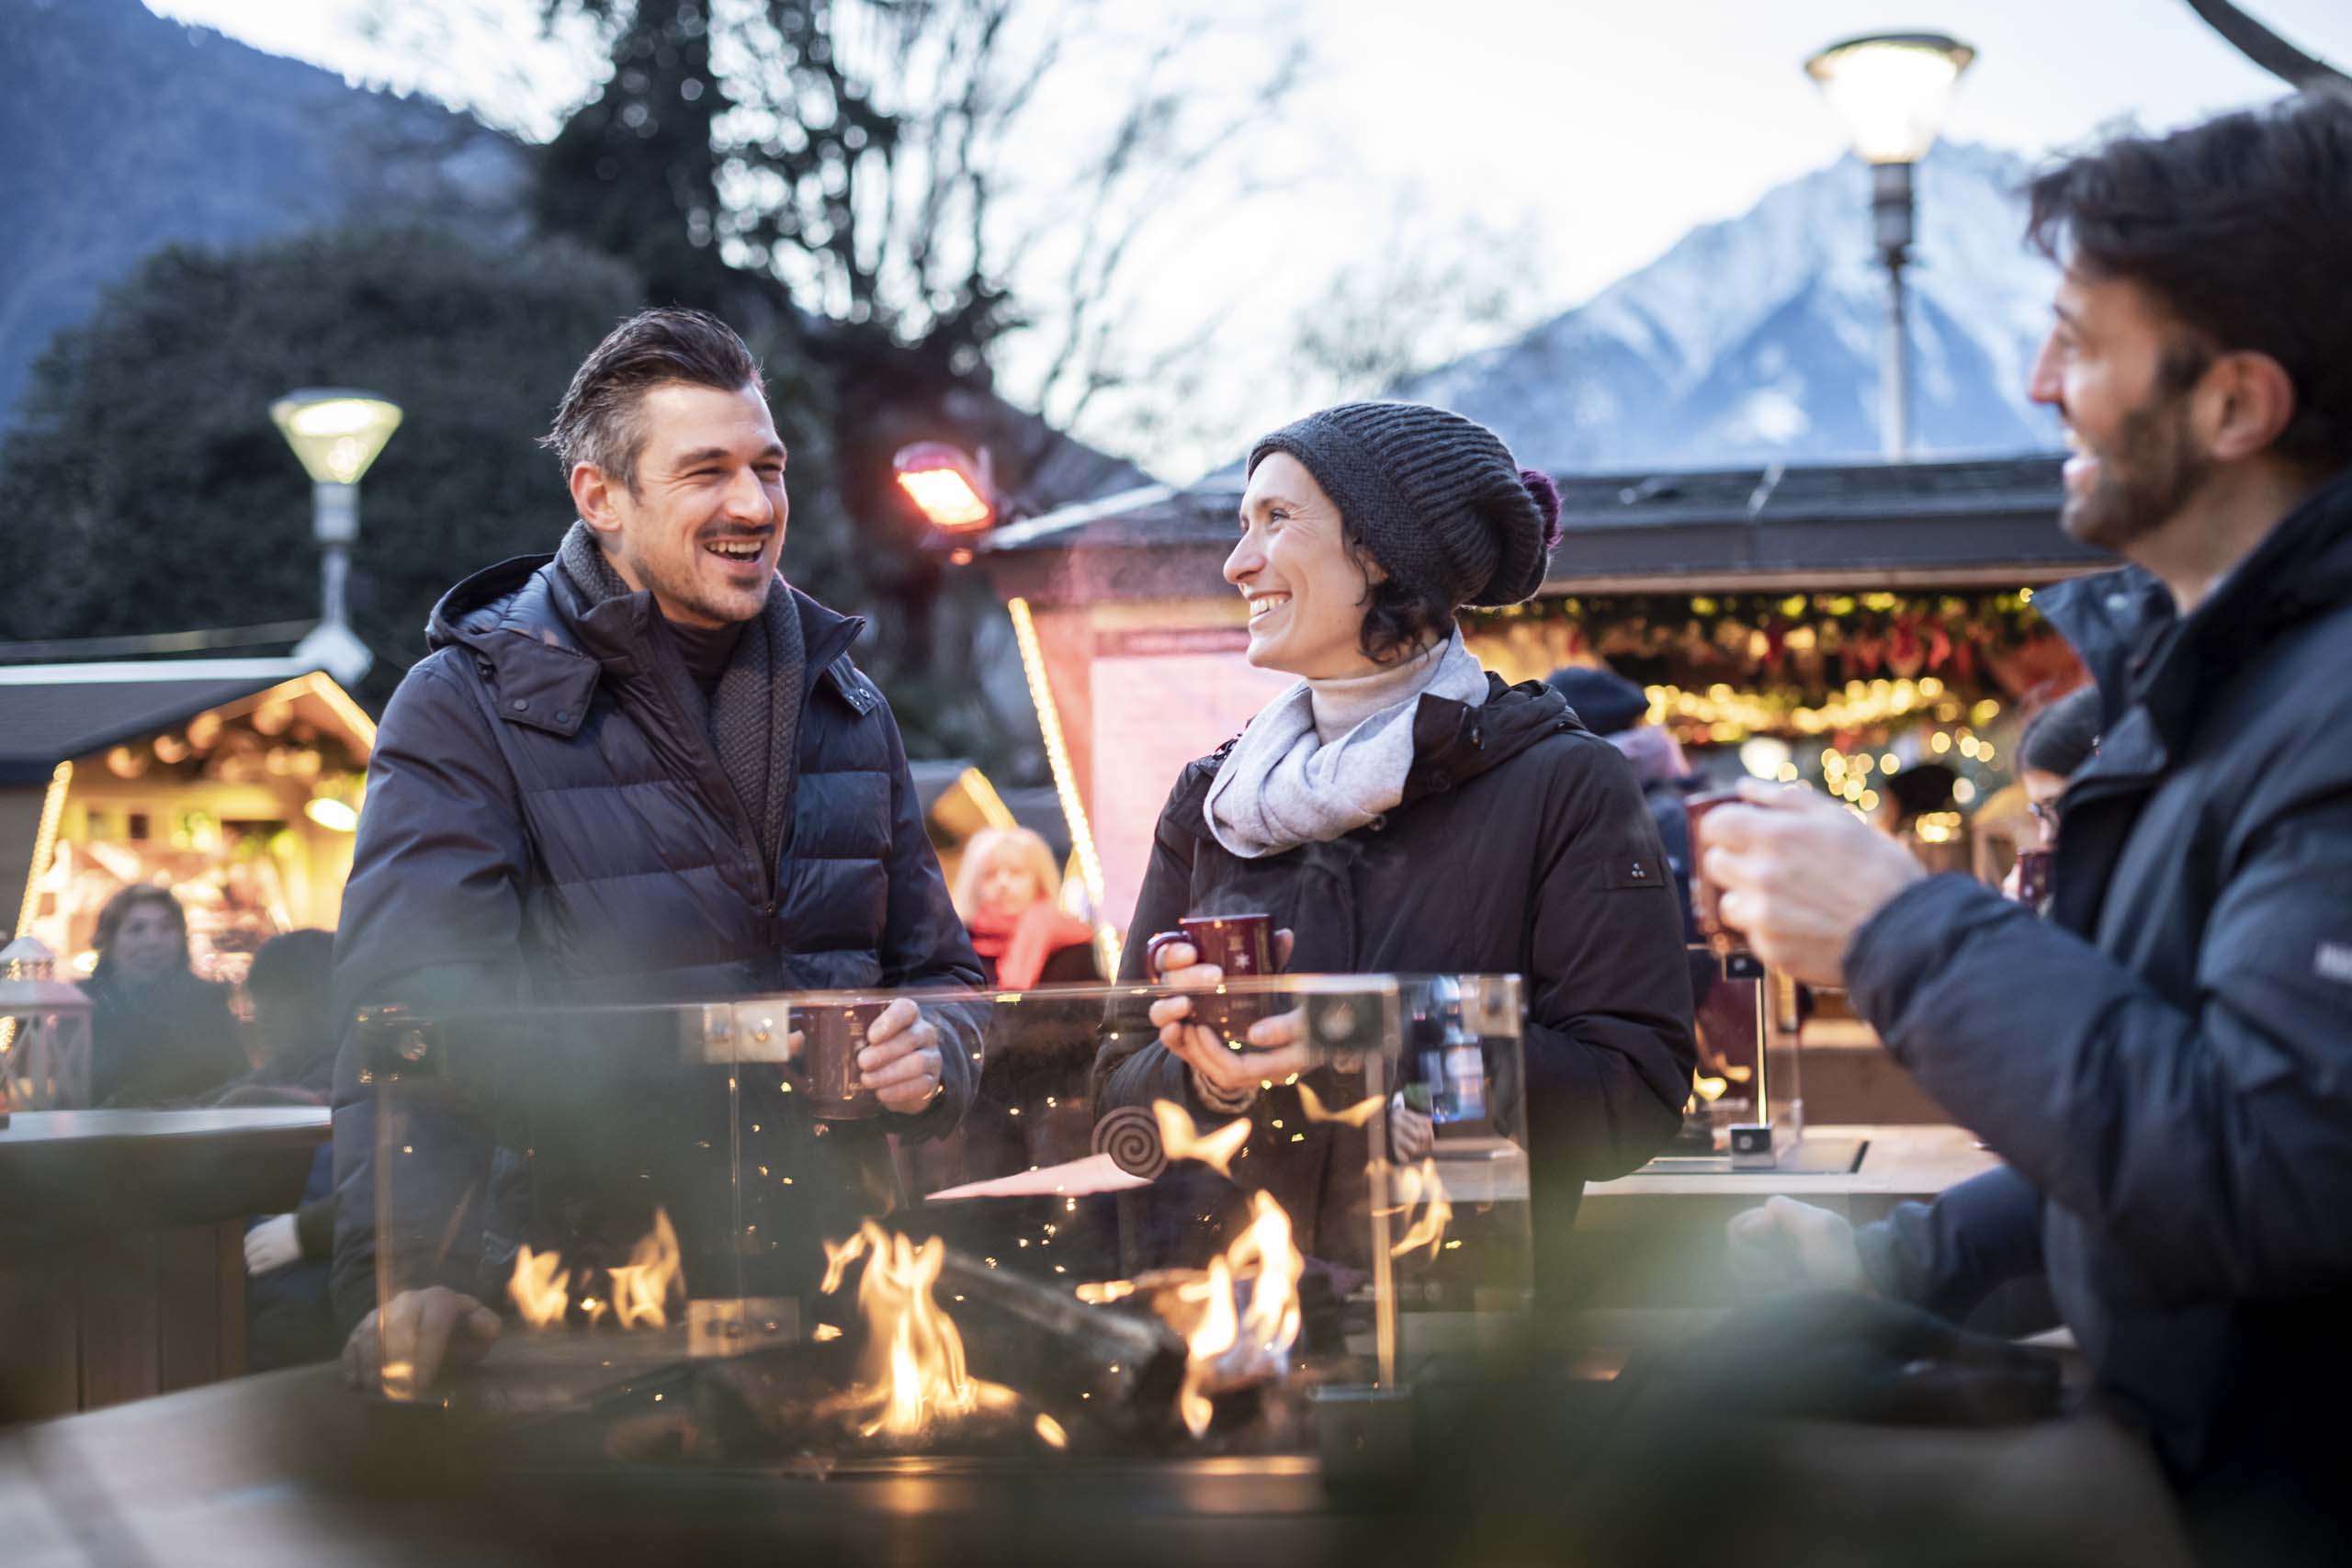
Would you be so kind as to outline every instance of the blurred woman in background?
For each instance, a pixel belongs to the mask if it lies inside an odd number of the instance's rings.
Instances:
[[[1041,984],[1083,983],[1101,979],[1089,927],[1058,907],[1060,881],[1049,845],[1032,829],[985,829],[969,841],[959,867],[953,897],[956,910],[967,925],[991,986],[1006,990],[1026,990]]]
[[[1092,1126],[1086,1089],[1101,1002],[997,1010],[976,1100],[960,1131],[928,1159],[916,1151],[929,1188],[1001,1176],[1082,1157],[1090,1151]],[[1060,880],[1049,845],[1031,829],[985,829],[968,842],[952,895],[991,986],[1007,992],[1101,981],[1091,928],[1058,907]]]
[[[90,1104],[101,1107],[151,1106],[207,1093],[249,1069],[229,1007],[227,987],[199,978],[190,971],[186,916],[173,894],[159,886],[137,883],[117,891],[99,912],[95,939],[99,959],[85,989],[93,1000]]]

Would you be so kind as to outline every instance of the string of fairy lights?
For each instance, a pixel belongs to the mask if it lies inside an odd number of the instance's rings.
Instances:
[[[1785,782],[1810,781],[1866,814],[1880,807],[1903,771],[1937,763],[1951,773],[1949,796],[1922,811],[1913,790],[1911,821],[1924,840],[1958,835],[1961,814],[2008,782],[2002,765],[2006,729],[2015,719],[2007,696],[2064,674],[2073,660],[2023,589],[1988,592],[1857,592],[1609,595],[1544,600],[1472,616],[1472,626],[1513,652],[1517,664],[1601,662],[1642,682],[1649,700],[1649,718],[1687,748],[1736,748],[1746,773]]]

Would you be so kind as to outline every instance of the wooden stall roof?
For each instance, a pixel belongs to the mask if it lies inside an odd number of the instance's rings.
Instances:
[[[308,667],[285,658],[0,666],[0,784],[46,783],[56,764],[186,723],[209,709],[253,695],[310,672]]]
[[[1771,467],[1605,475],[1559,475],[1564,539],[1543,592],[1547,595],[1698,590],[1796,590],[1843,586],[1987,588],[2037,585],[2101,565],[2108,558],[2067,537],[2058,527],[2061,456],[2040,454],[1962,461]],[[1001,592],[1049,604],[1114,599],[1182,598],[1229,593],[1218,572],[1232,542],[1244,476],[1237,465],[1185,489],[1152,485],[997,530],[975,547]]]

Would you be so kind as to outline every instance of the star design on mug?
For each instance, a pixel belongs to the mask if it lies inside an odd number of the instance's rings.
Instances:
[[[1246,952],[1234,953],[1232,961],[1232,967],[1237,974],[1246,974],[1252,970],[1252,956]]]

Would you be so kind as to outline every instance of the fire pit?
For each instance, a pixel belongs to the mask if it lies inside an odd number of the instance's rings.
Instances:
[[[1096,1043],[1138,1022],[1155,992],[1111,986],[988,996],[915,995],[986,1068],[979,1102],[947,1137],[918,1143],[885,1116],[848,1114],[837,1061],[811,1079],[808,1048],[894,999],[872,993],[763,997],[705,1006],[570,1010],[428,1018],[391,1009],[370,1016],[362,1034],[379,1111],[379,1292],[447,1284],[494,1307],[506,1321],[497,1344],[428,1394],[504,1462],[568,1470],[618,1464],[834,1475],[1210,1459],[1296,1465],[1332,1444],[1362,1464],[1405,1462],[1394,1404],[1430,1365],[1515,1338],[1530,1302],[1518,981],[1492,976],[1289,976],[1228,986],[1265,1013],[1298,1010],[1314,1046],[1308,1069],[1269,1081],[1246,1113],[1215,1118],[1171,1100],[1096,1106],[1087,1096]]]

